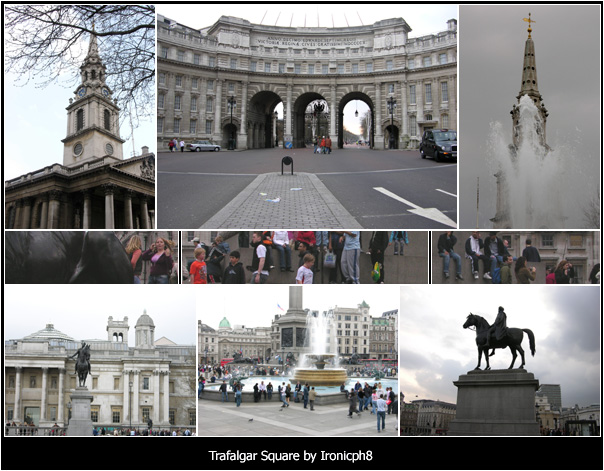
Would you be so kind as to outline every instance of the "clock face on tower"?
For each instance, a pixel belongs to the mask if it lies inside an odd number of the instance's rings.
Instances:
[[[106,97],[110,96],[109,95],[109,91],[108,88],[104,87],[103,86],[102,91],[103,95]]]
[[[77,95],[80,97],[81,97],[85,96],[87,91],[86,87],[82,87],[77,91]]]

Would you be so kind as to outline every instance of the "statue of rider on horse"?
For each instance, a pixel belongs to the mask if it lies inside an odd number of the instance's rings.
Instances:
[[[476,343],[478,351],[478,363],[475,369],[480,370],[481,361],[483,354],[487,364],[486,369],[490,369],[489,357],[495,353],[495,349],[500,348],[510,348],[512,355],[512,362],[508,369],[513,368],[518,353],[520,354],[522,363],[519,368],[524,368],[525,364],[525,358],[524,351],[521,345],[523,338],[525,332],[528,335],[531,354],[535,356],[535,338],[533,333],[530,329],[510,328],[507,327],[507,318],[503,307],[499,307],[499,311],[494,324],[490,325],[485,319],[480,316],[470,313],[466,321],[463,326],[465,329],[473,327],[476,332]],[[489,350],[493,350],[489,356]]]
[[[85,387],[85,384],[88,374],[91,374],[90,357],[90,345],[83,342],[82,343],[81,347],[77,350],[75,354],[71,355],[69,358],[77,357],[75,367],[75,372],[78,376],[79,382],[79,387]]]

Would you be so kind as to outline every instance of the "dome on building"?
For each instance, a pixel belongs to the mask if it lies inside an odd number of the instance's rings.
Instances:
[[[76,340],[69,336],[54,328],[54,324],[47,324],[45,328],[39,331],[29,335],[23,338],[23,340],[50,340],[71,341],[75,342]]]
[[[219,325],[219,329],[231,329],[231,325],[229,321],[228,321],[226,317],[225,317],[220,321]]]
[[[138,320],[135,327],[139,327],[148,326],[155,327],[152,319],[147,313],[145,308],[143,315],[141,315]]]

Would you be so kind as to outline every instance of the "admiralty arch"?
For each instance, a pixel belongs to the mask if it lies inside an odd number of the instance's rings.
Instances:
[[[170,139],[189,141],[208,139],[227,148],[247,149],[273,147],[280,141],[287,147],[302,147],[310,141],[306,130],[309,117],[322,121],[322,133],[329,134],[335,146],[342,148],[344,143],[343,120],[344,107],[353,100],[361,100],[369,109],[369,142],[374,149],[416,147],[423,131],[432,128],[457,128],[457,21],[451,18],[440,32],[415,38],[408,37],[412,29],[402,18],[387,19],[368,25],[341,28],[289,27],[258,25],[237,17],[223,16],[212,26],[196,30],[158,14],[157,138],[159,151],[167,150]],[[275,111],[282,104],[282,119]],[[322,105],[318,110],[312,107],[318,103]]]

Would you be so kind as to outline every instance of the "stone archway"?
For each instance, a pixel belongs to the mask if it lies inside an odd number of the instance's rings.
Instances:
[[[222,140],[221,145],[223,150],[233,150],[237,148],[237,135],[238,129],[237,122],[239,121],[234,119],[232,125],[230,121],[223,125],[222,132]]]
[[[321,94],[314,92],[307,92],[300,95],[295,101],[293,107],[293,114],[292,118],[293,124],[292,128],[293,134],[292,138],[293,142],[293,147],[298,148],[303,148],[306,146],[305,139],[305,116],[308,105],[317,100],[321,100],[325,105],[325,109],[317,119],[319,120],[323,120],[322,125],[320,122],[318,128],[324,130],[326,135],[332,133],[329,127],[329,120],[327,117],[330,111],[327,105],[327,101]]]
[[[384,138],[385,147],[389,149],[398,149],[399,145],[398,146],[399,140],[399,129],[395,122],[395,124],[389,124],[385,127]]]
[[[374,104],[370,97],[364,93],[356,91],[354,91],[345,95],[339,102],[338,107],[337,122],[338,148],[341,149],[344,147],[344,107],[351,101],[358,100],[363,102],[369,106],[369,111],[371,119],[371,126],[369,136],[370,148],[374,148],[375,123]]]
[[[278,94],[272,91],[265,90],[257,93],[250,99],[247,111],[248,129],[247,148],[267,148],[274,147],[275,141],[276,126],[275,107],[283,101]],[[250,136],[249,131],[252,131]]]

